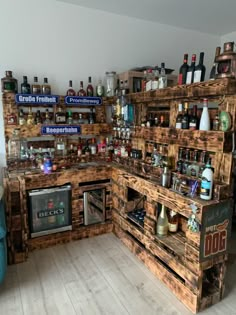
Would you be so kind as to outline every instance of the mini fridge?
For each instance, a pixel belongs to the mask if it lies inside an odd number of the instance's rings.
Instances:
[[[30,234],[32,238],[53,233],[69,230],[72,230],[71,213],[71,184],[61,186],[45,188],[46,189],[36,189],[28,191],[29,215],[30,230]]]

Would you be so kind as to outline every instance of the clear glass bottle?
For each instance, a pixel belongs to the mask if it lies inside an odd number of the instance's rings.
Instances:
[[[189,166],[191,162],[190,161],[190,149],[186,149],[185,156],[185,161],[183,163],[182,170],[182,174],[187,174],[187,171]]]
[[[67,146],[66,143],[66,138],[64,137],[57,137],[56,142],[56,155],[59,156],[65,156],[66,154],[66,150]]]
[[[41,94],[41,87],[39,83],[38,82],[38,77],[34,77],[34,83],[32,85],[32,94]]]
[[[161,67],[159,79],[158,84],[158,88],[161,89],[166,88],[167,86],[167,79],[165,67],[165,63],[161,63]]]
[[[102,81],[100,78],[96,87],[96,95],[99,97],[103,97],[104,95],[104,86],[102,85]]]
[[[198,163],[198,150],[194,150],[193,157],[193,163],[191,163],[188,167],[187,171],[187,175],[190,176],[198,177],[199,173],[199,169],[200,167]]]
[[[11,159],[20,159],[21,142],[20,135],[20,130],[19,128],[15,128],[13,131],[12,136],[9,140],[8,143],[8,158]]]
[[[111,97],[109,96],[114,96],[115,92],[116,84],[116,72],[112,71],[104,73],[106,74],[106,96]]]
[[[183,116],[182,114],[183,110],[183,106],[181,102],[179,105],[178,103],[178,112],[176,120],[176,129],[182,129],[182,120]]]
[[[178,229],[178,225],[179,217],[178,213],[173,210],[170,209],[167,214],[168,220],[168,228],[169,232],[176,233]]]
[[[48,84],[48,79],[46,78],[44,78],[44,82],[42,86],[42,94],[45,95],[51,95],[51,85]]]
[[[29,108],[26,122],[27,125],[34,125],[34,119],[32,111],[32,109],[30,106]]]
[[[18,92],[18,83],[16,79],[12,76],[12,71],[6,71],[5,74],[6,75],[5,77],[1,79],[1,89],[3,93],[11,92],[16,93]]]
[[[166,211],[166,208],[163,204],[161,210],[161,211],[157,221],[157,225],[156,232],[157,230],[157,235],[162,236],[166,236],[168,233],[169,226],[168,223],[168,219]]]
[[[45,121],[44,119],[43,124],[48,125],[52,124],[52,120],[50,119],[50,115],[48,109],[46,109],[45,114]]]
[[[167,166],[165,166],[163,171],[161,175],[161,185],[164,187],[169,188],[171,183],[171,174]]]

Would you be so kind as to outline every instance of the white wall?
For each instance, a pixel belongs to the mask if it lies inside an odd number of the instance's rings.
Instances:
[[[223,44],[226,42],[230,42],[234,41],[236,44],[236,30],[235,32],[229,33],[222,36],[221,37],[221,47],[222,47],[221,51],[223,51]]]
[[[116,15],[51,0],[0,0],[0,37],[1,41],[0,58],[0,74],[3,78],[5,70],[12,70],[16,78],[21,82],[23,75],[27,75],[31,83],[36,74],[40,80],[44,77],[48,77],[53,87],[53,93],[64,94],[67,88],[68,80],[72,78],[75,89],[78,89],[79,81],[83,80],[87,82],[88,75],[92,75],[94,81],[100,76],[104,76],[105,71],[110,70],[121,72],[137,66],[154,65],[165,61],[166,67],[178,70],[185,52],[190,54],[205,51],[206,55],[205,64],[207,68],[207,76],[212,63],[215,47],[219,45],[220,39],[219,37],[140,20]],[[2,140],[0,144],[0,167],[5,164],[3,130],[2,105],[0,104],[1,117],[0,126],[0,136]]]

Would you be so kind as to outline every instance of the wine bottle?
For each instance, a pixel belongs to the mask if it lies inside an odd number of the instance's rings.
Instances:
[[[94,95],[94,88],[93,88],[91,76],[89,76],[88,79],[88,83],[86,91],[87,92],[87,96],[93,97]]]
[[[182,112],[183,110],[183,106],[180,102],[180,104],[178,104],[178,114],[176,120],[176,129],[181,129],[182,127],[182,120],[183,116]]]
[[[169,232],[177,232],[178,228],[178,224],[179,218],[178,213],[173,210],[169,210],[168,213],[168,228]]]
[[[86,92],[83,87],[83,81],[80,81],[80,88],[77,94],[79,96],[86,96]]]
[[[213,171],[211,167],[211,159],[209,158],[205,168],[203,172],[202,173],[201,185],[200,198],[206,200],[211,200],[212,198],[213,179]]]
[[[191,65],[189,67],[187,73],[186,84],[190,84],[193,83],[194,77],[195,66],[196,58],[196,54],[193,54],[192,57]]]
[[[199,130],[203,130],[207,131],[210,130],[210,119],[208,109],[208,99],[203,99],[203,110],[201,116],[199,128]]]
[[[197,109],[197,105],[194,105],[193,108],[192,115],[190,116],[189,127],[190,130],[197,130],[198,128],[198,124]]]
[[[70,80],[69,83],[69,87],[66,93],[67,96],[76,96],[76,93],[72,86],[72,80]]]
[[[162,204],[161,212],[158,218],[157,223],[157,234],[160,236],[165,236],[167,235],[169,226],[168,225],[168,220],[166,211],[166,207],[163,205]]]
[[[184,58],[183,63],[180,68],[179,70],[178,83],[179,85],[186,84],[187,73],[189,68],[188,63],[188,54],[184,54]]]
[[[184,104],[184,113],[182,117],[182,129],[189,129],[189,117],[190,119],[188,112],[189,105],[186,101]]]
[[[199,60],[199,64],[195,67],[194,76],[194,81],[193,81],[194,83],[199,82],[203,82],[205,78],[205,73],[206,69],[203,63],[204,61],[204,52],[201,52],[200,55]]]

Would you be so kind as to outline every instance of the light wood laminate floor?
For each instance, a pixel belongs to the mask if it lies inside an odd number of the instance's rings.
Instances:
[[[155,277],[112,233],[82,240],[30,253],[28,261],[21,264],[9,266],[5,283],[0,287],[0,315],[72,315],[76,314],[95,315],[121,315],[126,314],[139,315],[188,315],[192,313],[172,294],[170,290]],[[223,301],[200,313],[206,315],[236,315],[236,252],[231,256],[228,266],[226,285],[226,295]]]

